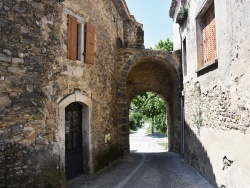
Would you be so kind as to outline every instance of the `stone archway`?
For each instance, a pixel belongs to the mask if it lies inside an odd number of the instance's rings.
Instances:
[[[180,153],[181,147],[181,113],[180,90],[182,86],[181,81],[181,66],[179,54],[172,54],[167,52],[151,50],[137,50],[128,49],[120,51],[118,66],[119,74],[118,72],[117,99],[118,123],[120,130],[120,149],[123,154],[129,152],[129,118],[128,116],[130,103],[136,95],[149,91],[159,94],[166,102],[168,110],[168,128],[169,150]]]

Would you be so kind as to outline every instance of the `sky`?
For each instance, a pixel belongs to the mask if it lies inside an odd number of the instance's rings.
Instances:
[[[172,25],[173,21],[172,20],[169,16],[169,10],[171,2],[171,0],[126,0],[131,15],[134,15],[136,20],[138,22],[143,24],[144,36],[144,42],[145,48],[154,47],[159,41],[161,38],[164,42],[166,38],[168,38],[172,41],[173,36],[172,35]]]

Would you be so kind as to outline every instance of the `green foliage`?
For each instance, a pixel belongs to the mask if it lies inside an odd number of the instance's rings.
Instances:
[[[135,130],[139,127],[142,127],[143,121],[143,115],[139,112],[135,110],[131,110],[129,116],[129,122],[130,128],[131,130]]]
[[[135,97],[131,104],[130,109],[130,121],[135,121],[138,127],[142,126],[142,123],[151,119],[152,125],[152,134],[154,131],[154,129],[158,130],[162,133],[166,134],[167,130],[166,121],[166,106],[164,100],[154,93],[150,92],[147,92],[142,94]],[[133,127],[133,124],[129,125]]]
[[[182,6],[180,9],[180,13],[185,15],[186,17],[188,13],[188,8],[186,6]]]
[[[135,130],[137,129],[135,120],[133,119],[131,120],[129,120],[129,122],[130,130],[136,131]]]
[[[155,45],[155,49],[160,50],[171,52],[173,51],[173,41],[172,43],[168,37],[165,41],[160,40],[158,43],[158,44]]]

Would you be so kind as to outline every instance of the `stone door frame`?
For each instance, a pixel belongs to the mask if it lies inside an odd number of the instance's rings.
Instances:
[[[65,170],[65,107],[74,102],[76,102],[82,105],[82,134],[83,158],[83,173],[89,175],[87,174],[92,174],[93,170],[92,159],[91,150],[92,152],[91,139],[91,133],[90,135],[91,129],[90,124],[91,114],[92,102],[89,98],[82,94],[77,90],[75,90],[75,92],[69,95],[58,100],[58,107],[57,116],[58,114],[57,123],[58,126],[56,138],[60,143],[61,149],[61,164],[63,169]]]

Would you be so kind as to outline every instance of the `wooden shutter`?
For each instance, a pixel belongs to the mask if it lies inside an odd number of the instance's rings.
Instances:
[[[68,15],[68,56],[67,54],[68,58],[68,59],[75,60],[76,60],[77,56],[77,19],[71,15]]]
[[[203,46],[204,64],[205,64],[215,59],[216,57],[216,33],[215,20],[215,16],[214,5],[213,3],[209,9],[208,9],[203,18],[204,23],[203,34]]]
[[[85,32],[86,32],[85,53],[85,62],[91,64],[95,63],[94,62],[94,50],[95,34],[95,28],[92,24],[88,22],[87,24],[86,22],[86,27]]]

